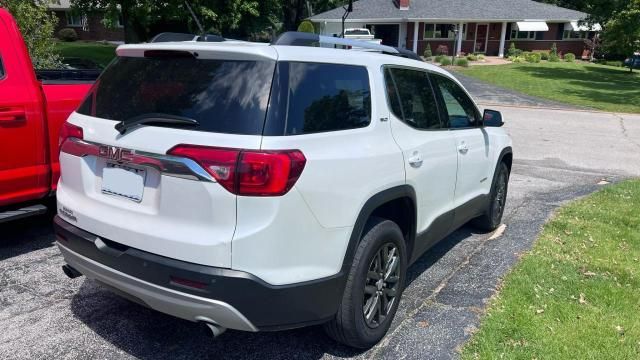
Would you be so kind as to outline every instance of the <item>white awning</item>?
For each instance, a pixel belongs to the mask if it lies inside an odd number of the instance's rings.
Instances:
[[[524,21],[522,22],[516,22],[516,24],[518,31],[547,31],[549,30],[548,26],[546,22],[538,21]]]
[[[578,21],[571,21],[573,22],[566,23],[564,27],[564,30],[573,31],[601,31],[602,29],[600,24],[596,23],[591,25],[590,27],[585,24],[584,25],[580,25],[579,26]]]

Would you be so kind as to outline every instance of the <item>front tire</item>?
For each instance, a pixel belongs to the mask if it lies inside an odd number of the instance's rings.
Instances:
[[[481,216],[473,220],[472,223],[475,227],[485,231],[493,231],[501,224],[505,206],[508,189],[509,171],[507,165],[503,162],[501,162],[497,169],[497,173],[492,187],[488,206],[485,213]]]
[[[384,219],[374,218],[369,221],[368,230],[359,243],[349,274],[342,300],[337,313],[333,319],[325,325],[325,330],[329,336],[335,340],[351,347],[365,349],[371,347],[380,341],[386,334],[396,313],[405,282],[407,262],[406,246],[402,232],[396,223]]]

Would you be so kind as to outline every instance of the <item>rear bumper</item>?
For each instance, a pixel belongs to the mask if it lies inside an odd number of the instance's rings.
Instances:
[[[102,239],[71,224],[56,216],[54,223],[58,246],[68,264],[89,278],[97,280],[124,296],[161,312],[191,321],[209,321],[228,328],[249,331],[288,329],[325,322],[336,313],[344,289],[346,277],[340,273],[329,278],[290,285],[273,286],[246,272],[200,265],[172,259],[128,247],[106,239]],[[198,284],[198,288],[176,283],[174,279],[183,279]]]

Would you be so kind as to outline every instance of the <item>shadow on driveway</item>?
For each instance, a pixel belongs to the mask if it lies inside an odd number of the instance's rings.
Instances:
[[[95,281],[85,281],[71,302],[71,310],[75,316],[101,337],[132,356],[143,359],[218,358],[248,359],[252,358],[287,359],[297,358],[318,359],[328,355],[338,357],[351,357],[368,354],[338,344],[326,336],[320,326],[316,326],[286,331],[252,333],[229,330],[220,337],[213,339],[205,326],[166,315],[125,300],[103,288]],[[391,331],[420,306],[420,302],[403,299],[431,293],[440,281],[435,279],[432,289],[425,289],[423,283],[412,286],[413,282],[436,263],[452,248],[472,235],[471,228],[465,227],[455,232],[428,252],[408,269],[406,290]],[[260,300],[256,298],[256,306],[260,306]]]

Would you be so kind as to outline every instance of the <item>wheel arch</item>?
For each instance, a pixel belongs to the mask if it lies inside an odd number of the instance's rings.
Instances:
[[[348,272],[353,260],[357,246],[362,236],[372,225],[371,218],[375,217],[379,217],[391,220],[397,223],[400,227],[403,233],[407,247],[407,256],[411,258],[411,252],[415,243],[417,218],[416,195],[415,190],[410,185],[402,185],[384,190],[374,195],[368,199],[362,207],[357,217],[351,234],[342,266],[342,272]]]

